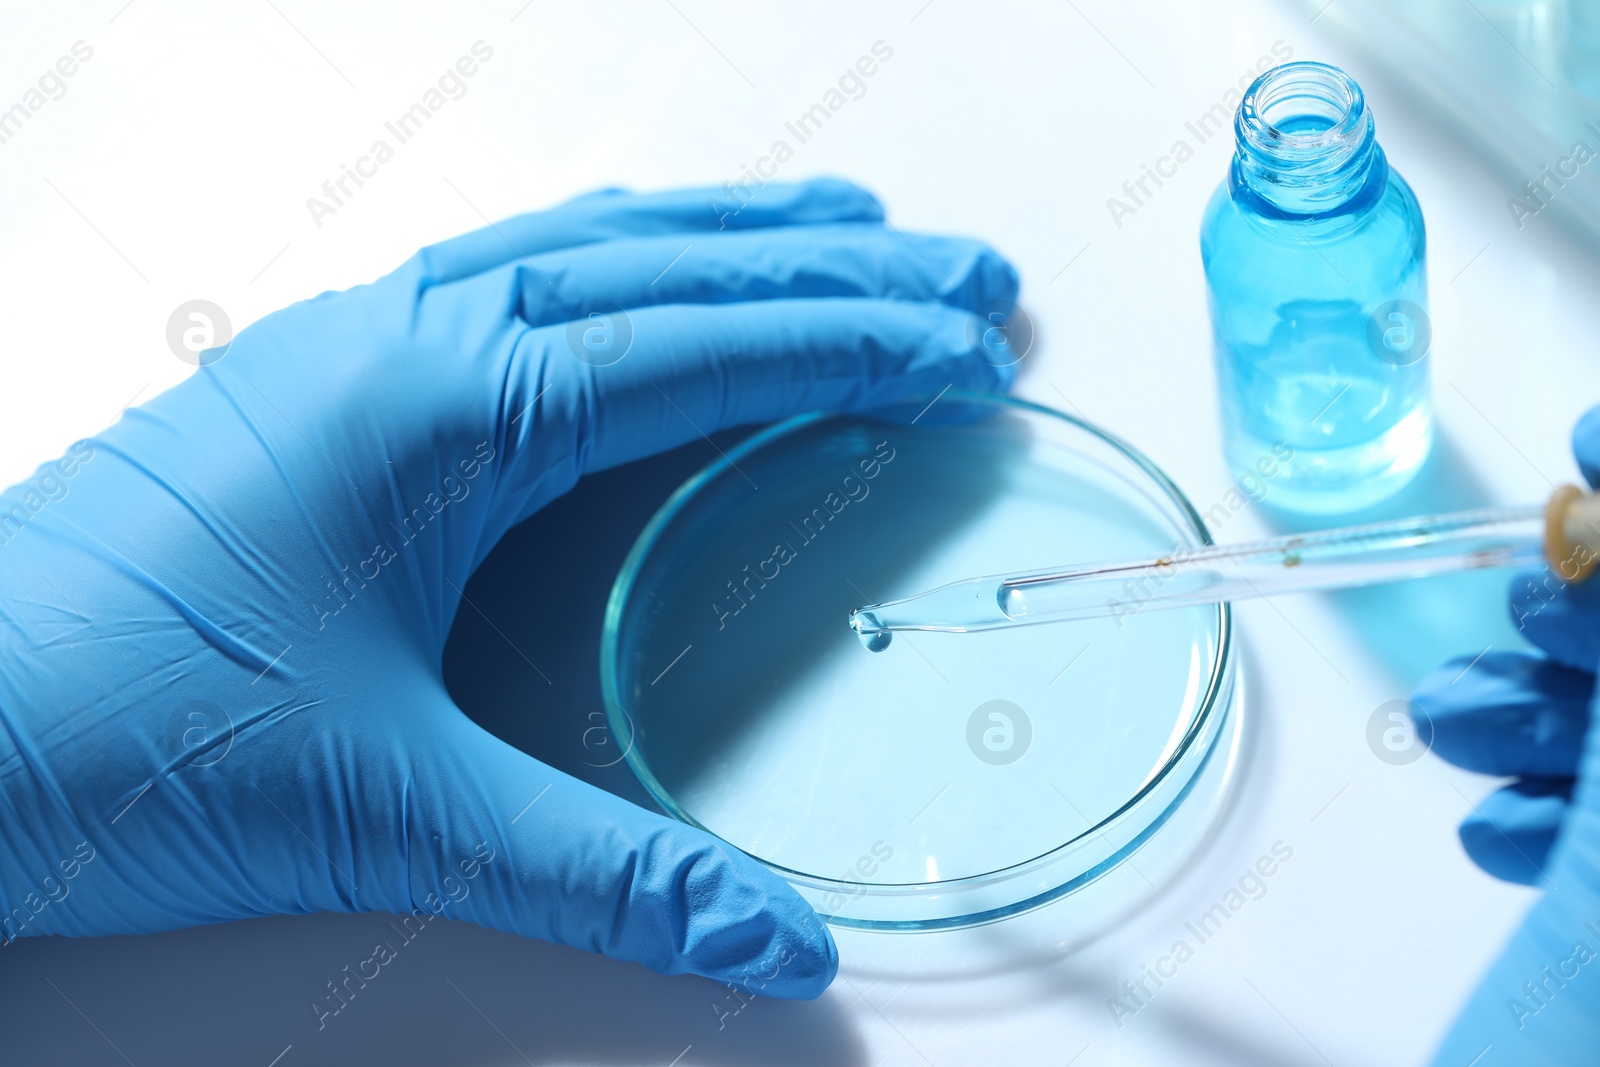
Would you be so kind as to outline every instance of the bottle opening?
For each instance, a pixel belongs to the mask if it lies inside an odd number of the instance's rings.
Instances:
[[[1278,66],[1262,74],[1248,89],[1239,108],[1237,130],[1240,140],[1261,153],[1314,153],[1335,148],[1359,135],[1362,126],[1369,121],[1361,88],[1346,72],[1326,64],[1303,61]]]
[[[1252,83],[1242,99],[1235,120],[1236,143],[1235,180],[1276,213],[1299,216],[1328,214],[1356,208],[1381,190],[1386,169],[1374,135],[1374,123],[1360,87],[1346,72],[1327,64],[1303,61],[1271,68]]]

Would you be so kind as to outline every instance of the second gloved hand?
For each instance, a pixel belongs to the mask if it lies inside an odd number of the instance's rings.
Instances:
[[[1544,886],[1545,891],[1459,1018],[1434,1062],[1441,1067],[1596,1063],[1600,1048],[1600,730],[1594,729],[1596,670],[1600,665],[1600,580],[1564,584],[1559,563],[1518,576],[1512,584],[1512,618],[1540,651],[1493,651],[1448,663],[1423,681],[1412,699],[1432,719],[1434,752],[1469,770],[1519,779],[1487,798],[1461,826],[1461,839],[1470,856],[1484,869],[1503,879]],[[1575,456],[1590,486],[1600,485],[1600,407],[1583,416],[1573,434]]]

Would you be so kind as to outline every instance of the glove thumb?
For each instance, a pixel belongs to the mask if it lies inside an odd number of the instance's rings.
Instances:
[[[381,907],[423,922],[440,915],[640,963],[663,974],[694,973],[739,986],[752,995],[809,1000],[822,994],[837,972],[837,951],[827,928],[789,884],[747,855],[699,829],[673,821],[551,768],[484,731],[454,708],[439,736],[412,757],[402,773],[403,799],[371,813],[373,835],[388,835],[396,855],[404,856],[407,884]]]

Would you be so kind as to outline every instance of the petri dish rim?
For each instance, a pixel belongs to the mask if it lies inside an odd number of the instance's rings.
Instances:
[[[974,915],[924,920],[854,920],[825,915],[830,922],[866,929],[932,930],[980,925],[1042,906],[1092,881],[1119,864],[1161,828],[1198,782],[1226,731],[1213,728],[1235,703],[1234,644],[1231,605],[1217,604],[1217,644],[1205,693],[1182,738],[1162,765],[1124,803],[1102,819],[1045,852],[984,873],[929,882],[860,882],[826,877],[782,866],[743,848],[739,849],[792,883],[819,891],[907,897],[949,892],[1005,881],[1049,865],[1127,816],[1168,783],[1168,777],[1187,765],[1191,774],[1168,805],[1122,847],[1098,863],[1057,886],[1018,902]],[[623,619],[634,584],[663,531],[708,484],[755,452],[806,427],[847,413],[820,411],[793,416],[757,432],[708,463],[675,490],[645,525],[626,557],[613,584],[604,615],[600,652],[601,689],[609,728],[614,736],[624,739],[624,760],[654,802],[669,816],[727,841],[684,809],[660,783],[635,744],[634,725],[620,699],[618,649]],[[1177,511],[1202,546],[1215,543],[1198,510],[1163,470],[1138,449],[1116,435],[1085,420],[1038,403],[1011,396],[951,389],[940,395],[967,403],[1016,410],[1064,422],[1111,447],[1151,484],[1133,486],[1143,492],[1155,488]],[[1199,739],[1206,736],[1209,746],[1196,765],[1187,758]],[[920,396],[903,402],[908,407],[928,399]]]

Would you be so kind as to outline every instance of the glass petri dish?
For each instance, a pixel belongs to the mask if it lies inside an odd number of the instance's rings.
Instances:
[[[637,778],[665,812],[723,838],[784,876],[833,925],[878,930],[925,930],[976,925],[1032,909],[1083,889],[1152,843],[1169,821],[1182,828],[1165,850],[1196,848],[1222,806],[1237,730],[1234,642],[1228,605],[1141,611],[1161,575],[1134,583],[1107,618],[967,634],[899,633],[883,652],[867,651],[846,624],[849,609],[981,575],[1162,553],[1211,541],[1201,517],[1168,478],[1137,450],[1077,418],[1014,398],[954,392],[869,416],[805,415],[758,432],[680,487],[641,533],[612,588],[601,644],[602,685],[610,726]]]

